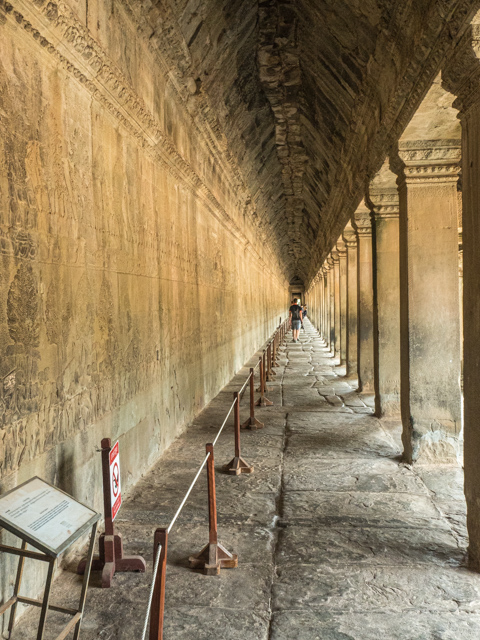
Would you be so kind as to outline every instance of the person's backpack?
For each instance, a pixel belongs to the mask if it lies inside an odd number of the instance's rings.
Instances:
[[[301,307],[298,305],[293,305],[292,308],[292,320],[300,320],[300,313]]]

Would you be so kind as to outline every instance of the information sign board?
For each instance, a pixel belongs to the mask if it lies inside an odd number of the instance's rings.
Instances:
[[[8,530],[23,538],[39,549],[50,555],[58,555],[97,521],[100,516],[96,512],[77,501],[67,494],[37,477],[35,477],[0,497],[0,526],[4,526]]]
[[[111,450],[109,455],[110,471],[111,508],[112,514],[112,520],[114,520],[122,504],[121,491],[120,466],[119,447],[119,442],[117,441]]]

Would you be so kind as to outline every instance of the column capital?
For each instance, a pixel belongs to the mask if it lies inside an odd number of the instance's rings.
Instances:
[[[357,234],[350,222],[348,222],[343,232],[342,236],[344,241],[347,248],[353,248],[357,247],[357,240],[358,242]]]
[[[461,139],[440,139],[438,140],[411,140],[399,141],[397,152],[392,158],[390,164],[391,168],[398,176],[397,183],[436,182],[457,181],[460,172],[461,148]]]
[[[336,249],[339,255],[340,259],[341,259],[345,258],[347,254],[347,250],[346,243],[342,237],[340,237],[337,242],[336,245]]]
[[[364,236],[372,236],[372,216],[369,206],[368,208],[366,204],[364,199],[362,201],[355,212],[352,219],[352,225],[355,229],[359,237]]]
[[[339,262],[339,257],[340,259],[339,253],[336,249],[335,247],[334,247],[331,252],[332,259],[334,264],[338,264]]]
[[[391,171],[389,158],[387,158],[380,170],[371,181],[368,190],[368,203],[375,219],[399,218],[399,197],[396,182],[397,176]]]

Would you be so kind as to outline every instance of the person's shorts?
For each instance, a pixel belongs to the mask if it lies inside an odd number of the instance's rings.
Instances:
[[[299,320],[292,320],[291,324],[292,326],[292,330],[300,330],[301,326],[301,321]]]

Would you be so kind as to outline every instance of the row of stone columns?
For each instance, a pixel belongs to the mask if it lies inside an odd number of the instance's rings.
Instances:
[[[470,567],[480,570],[480,60],[480,15],[464,37],[448,67],[437,80],[381,169],[369,184],[367,192],[314,280],[310,290],[313,318],[337,362],[345,365],[347,378],[358,379],[359,392],[375,393],[376,416],[401,416],[404,460],[410,463],[461,463],[463,438]],[[464,380],[462,397],[462,356]]]

